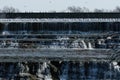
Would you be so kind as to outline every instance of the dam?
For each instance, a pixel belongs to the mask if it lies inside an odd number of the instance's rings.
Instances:
[[[106,80],[106,79],[113,80],[111,79],[119,80],[120,78],[120,42],[120,14],[118,13],[0,13],[0,79],[13,80],[68,80],[95,80],[99,79]]]
[[[96,55],[93,59],[99,60],[100,58],[103,60],[109,60],[111,56],[114,52],[113,48],[117,49],[118,48],[120,47],[119,42],[119,29],[120,31],[119,24],[120,26],[119,21],[120,21],[119,17],[120,15],[117,13],[103,13],[105,14],[99,13],[100,14],[92,13],[43,13],[4,13],[6,14],[1,13],[0,16],[0,29],[1,27],[0,33],[1,31],[0,37],[2,54],[3,52],[8,54],[9,52],[11,55],[10,51],[12,51],[17,55],[21,54],[24,55],[24,54],[21,49],[25,50],[29,48],[29,52],[27,56],[35,52],[39,53],[32,56],[40,56],[40,60],[45,60],[41,57],[44,56],[45,59],[50,58],[51,54],[44,54],[48,52],[48,53],[52,53],[52,57],[54,58],[55,56],[55,60],[57,60],[56,56],[60,58],[65,58],[62,60],[68,60],[73,58],[77,58],[78,57],[77,53],[81,56],[85,56],[82,58],[84,59],[78,59],[81,60],[86,59],[84,57],[88,57],[89,58],[95,55]],[[97,56],[99,53],[95,51],[99,51],[101,55]],[[82,51],[87,51],[87,55]],[[59,55],[60,53],[61,57],[57,55]],[[4,61],[4,58],[1,59]],[[96,58],[99,57],[99,59]],[[9,58],[8,61],[10,61]],[[5,49],[8,48],[10,49]],[[61,49],[61,54],[60,52]],[[6,56],[1,56],[4,57]],[[71,58],[66,58],[69,57]]]

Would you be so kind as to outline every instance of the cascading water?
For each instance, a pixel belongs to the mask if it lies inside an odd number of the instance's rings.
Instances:
[[[83,39],[82,41],[81,39],[82,44],[83,42],[84,49],[87,49],[87,45],[86,44]]]
[[[75,40],[72,44],[72,47],[75,48],[88,49],[93,49],[92,44],[89,42],[85,42],[85,41],[81,39],[79,39]]]
[[[51,72],[55,72],[51,69],[50,70],[50,65],[46,62],[42,62],[34,63],[30,64],[29,62],[25,63],[20,62],[16,63],[1,63],[0,66],[0,80],[23,80],[37,80],[35,79],[42,80],[40,79],[47,80],[55,80],[53,79],[56,75],[60,79],[55,79],[58,80],[96,80],[100,79],[104,80],[109,79],[113,79],[113,80],[118,78],[118,80],[120,79],[120,66],[118,66],[116,62],[112,63],[102,62],[65,62],[59,63],[59,61],[58,60],[58,64],[62,66],[57,66],[55,67],[58,68],[58,72],[55,73],[57,73],[54,77]],[[21,35],[22,36],[18,36],[15,38],[13,39],[30,39],[26,36],[23,35],[32,34],[32,32],[39,34],[39,32],[41,36],[40,36],[36,39],[46,39],[50,36],[45,37],[41,37],[43,33],[44,34],[55,34],[53,39],[57,39],[55,41],[53,40],[50,42],[45,41],[37,42],[36,42],[39,46],[43,46],[39,48],[45,48],[56,49],[60,48],[61,49],[68,48],[87,49],[103,48],[107,48],[103,46],[107,46],[108,49],[110,47],[107,45],[116,41],[112,41],[113,38],[111,37],[105,37],[105,39],[102,38],[104,37],[96,37],[91,39],[95,40],[96,39],[97,48],[96,46],[93,48],[93,43],[85,38],[81,38],[72,36],[72,37],[67,36],[63,35],[66,34],[66,33],[70,35],[75,34],[73,33],[80,35],[81,33],[85,35],[91,34],[100,30],[104,31],[104,29],[106,30],[110,30],[114,28],[109,28],[110,25],[105,26],[98,24],[100,27],[95,28],[97,23],[91,24],[93,23],[70,23],[66,23],[60,27],[59,26],[60,30],[56,27],[57,24],[50,26],[50,25],[45,23],[41,23],[41,27],[39,24],[38,26],[33,24],[34,23],[20,23],[20,27],[19,27],[16,25],[15,26],[18,30],[14,32],[17,33]],[[4,26],[4,31],[3,29],[2,35],[8,35],[10,34],[8,28],[8,24],[7,22]],[[10,48],[14,48],[19,47],[19,43],[14,41],[11,41],[9,46],[7,47]],[[6,48],[6,41],[3,41],[1,45],[2,48]],[[36,27],[38,27],[38,29],[42,29],[41,30],[37,32],[33,30]],[[77,39],[75,40],[69,43],[69,41],[73,39]],[[62,36],[59,36],[56,34],[63,34]],[[88,26],[88,24],[93,26],[86,27]],[[29,30],[27,30],[26,26],[27,26]],[[19,32],[19,28],[22,29]],[[28,41],[28,43],[32,43],[30,42]],[[114,29],[117,30],[118,28]],[[101,24],[106,24],[104,23],[103,23]],[[49,25],[50,28],[48,28]],[[58,31],[54,31],[57,30],[58,29]],[[21,47],[19,48],[24,48],[22,47]],[[57,67],[60,67],[60,70],[59,68]],[[23,43],[24,45],[24,40]],[[66,27],[67,25],[67,29]],[[69,30],[68,28],[69,26]]]
[[[37,75],[39,78],[43,78],[45,80],[52,80],[52,75],[51,77],[50,69],[47,63],[45,61],[41,66],[39,63],[39,69],[38,67]]]
[[[93,49],[92,45],[89,41],[88,44],[88,49]]]
[[[114,62],[112,63],[114,68],[118,71],[120,72],[120,66],[116,63],[118,62]]]
[[[8,30],[8,27],[9,23],[5,23],[5,25],[3,29],[2,35],[9,35],[10,34]]]

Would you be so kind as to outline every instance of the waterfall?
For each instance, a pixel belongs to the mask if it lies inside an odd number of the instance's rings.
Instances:
[[[52,45],[51,43],[50,48],[56,49],[60,47],[59,46],[57,42],[52,42]]]
[[[118,62],[114,62],[112,63],[114,68],[115,69],[120,72],[120,66],[116,63]]]
[[[37,75],[39,78],[44,78],[44,80],[52,80],[51,74],[49,68],[48,63],[47,62],[43,62],[43,64],[39,63],[38,67],[39,66],[38,68]]]
[[[83,42],[84,49],[87,49],[87,46],[84,40],[81,40],[82,44]]]
[[[11,41],[9,49],[10,48],[18,48],[19,47],[19,43],[17,42],[13,42]]]
[[[9,35],[10,34],[8,30],[8,24],[10,23],[5,23],[4,29],[3,30],[2,35]]]
[[[71,45],[73,49],[74,48],[78,48],[79,46],[78,41],[80,40],[76,40],[74,41],[73,41]]]
[[[53,77],[51,74],[50,68],[49,67],[48,62],[43,62],[39,63],[31,64],[32,66],[31,66],[27,63],[20,63],[22,62],[15,64],[17,63],[1,63],[0,66],[0,79],[5,79],[5,80],[7,79],[12,80],[10,79],[17,80],[19,79],[15,79],[15,76],[18,75],[21,77],[22,77],[26,80],[26,77],[24,76],[28,76],[27,78],[28,80],[30,76],[36,76],[38,80],[44,79],[45,80],[53,80],[52,78],[56,76],[58,76],[59,80],[84,80],[82,79],[89,80],[87,79],[92,80],[101,79],[105,80],[108,79],[112,80],[111,79],[119,80],[120,76],[119,77],[120,71],[120,67],[119,67],[117,62],[107,63],[109,62],[75,62],[72,61],[68,62],[64,62],[60,63],[61,66],[58,65],[54,67],[56,67],[58,69],[56,70],[61,72],[57,72]],[[32,71],[35,73],[30,72],[30,69],[34,67],[37,70],[37,72]],[[59,63],[58,61],[57,65]],[[37,66],[39,67],[35,67],[35,66]],[[35,64],[40,64],[38,65]],[[52,65],[54,66],[54,64]],[[52,68],[51,70],[53,70]],[[58,68],[59,67],[61,68]],[[35,80],[35,77],[34,78]]]
[[[92,45],[89,41],[88,44],[88,49],[93,49]]]
[[[55,42],[52,42],[50,46],[50,48],[56,49],[59,48],[67,48],[68,47],[67,44],[69,42],[66,42],[70,39],[68,37],[62,36],[63,37],[58,36],[55,38],[59,41]]]
[[[117,40],[110,36],[108,37],[100,36],[99,34],[96,38],[96,31],[98,35],[99,33],[100,35],[99,31],[109,30],[109,25],[106,29],[105,24],[107,23],[96,23],[98,22],[92,23],[80,23],[76,22],[70,23],[59,23],[60,22],[53,24],[55,23],[39,23],[39,25],[35,25],[38,23],[28,23],[25,22],[21,23],[9,23],[5,23],[4,28],[2,34],[4,38],[10,37],[6,36],[8,37],[4,37],[4,35],[8,35],[13,39],[24,39],[23,41],[15,40],[17,41],[4,40],[0,42],[2,42],[1,45],[2,48],[6,48],[7,47],[13,49],[11,48],[19,47],[19,43],[21,46],[22,42],[24,46],[30,46],[23,43],[28,43],[29,43],[42,46],[42,48],[47,48],[56,49],[60,48],[64,50],[64,48],[78,48],[75,50],[71,51],[73,49],[67,51],[68,55],[72,52],[75,52],[75,54],[69,56],[73,56],[77,54],[82,53],[80,50],[76,50],[78,49],[87,49],[92,50],[93,48],[93,44],[91,40],[90,42],[91,39],[96,40],[97,44],[99,47],[100,48],[104,48],[104,45],[105,47],[107,43],[113,43],[115,40],[117,44],[118,43],[120,42],[119,39]],[[39,79],[40,80],[42,79],[47,80],[53,80],[54,75],[53,74],[52,76],[52,72],[58,74],[54,74],[61,80],[97,80],[101,79],[106,80],[115,79],[119,77],[120,75],[120,66],[118,66],[117,62],[110,63],[104,62],[88,62],[89,60],[87,61],[76,61],[66,62],[62,62],[56,65],[52,63],[53,67],[55,65],[55,71],[52,71],[51,66],[47,64],[49,63],[47,62],[42,62],[30,64],[25,62],[19,62],[15,64],[13,63],[1,63],[0,66],[0,80],[18,80],[20,79],[12,79],[17,76],[15,75],[22,77],[26,76],[26,73],[29,78],[29,75],[33,75]],[[17,38],[11,37],[9,29],[13,29],[12,28],[17,28],[12,30],[16,31],[14,32],[22,35],[15,37]],[[37,35],[35,39],[38,39],[35,41],[27,41],[27,39],[33,39],[34,37],[33,33],[34,34],[38,34]],[[33,27],[38,27],[40,31],[36,32],[36,28]],[[95,38],[93,34],[92,38],[91,36],[88,36],[94,33],[95,31]],[[25,35],[27,34],[33,34],[28,37]],[[28,54],[27,50],[23,51],[23,53],[27,52]],[[22,79],[19,80],[28,80],[30,79]],[[31,50],[35,53],[34,51],[35,49]],[[48,34],[46,35],[44,37],[44,34]],[[38,58],[39,58],[39,56],[35,56]],[[58,27],[57,23],[58,24],[60,25]],[[117,30],[117,26],[115,29],[116,30]],[[99,26],[101,27],[97,27],[97,25]],[[7,53],[4,55],[8,55]],[[39,41],[37,41],[37,40],[41,40]],[[9,41],[10,45],[8,43]],[[44,53],[47,54],[47,52]],[[7,59],[7,57],[4,58]],[[23,58],[26,59],[26,57]],[[87,60],[86,57],[85,60]],[[114,31],[114,28],[112,28],[113,29]],[[46,40],[49,39],[51,40]],[[113,42],[111,41],[114,40]],[[22,57],[18,58],[19,59]],[[52,56],[50,59],[51,60]],[[86,36],[87,34],[87,38]]]
[[[98,44],[101,45],[102,44],[101,40],[98,40]]]
[[[41,73],[41,66],[39,62],[38,66],[37,75],[39,77],[43,77],[43,75]]]
[[[72,46],[71,44],[72,48],[77,48],[88,49],[87,45],[84,40],[80,39],[76,39],[78,40],[73,41]],[[89,47],[92,47],[91,43]]]
[[[23,73],[24,73],[25,68],[23,64],[22,63],[18,63],[20,70],[20,74]]]

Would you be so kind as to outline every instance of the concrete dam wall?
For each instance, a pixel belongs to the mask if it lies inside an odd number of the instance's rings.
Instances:
[[[0,79],[3,80],[59,80],[113,80],[119,80],[120,78],[120,22],[120,14],[118,13],[0,13]]]

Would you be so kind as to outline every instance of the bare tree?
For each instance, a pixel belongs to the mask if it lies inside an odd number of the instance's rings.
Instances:
[[[1,11],[1,12],[6,13],[12,13],[19,12],[19,10],[15,8],[11,7],[9,7],[5,6]]]
[[[83,8],[84,12],[90,12],[90,10],[88,8],[84,7]]]
[[[112,11],[115,12],[120,12],[120,6],[118,6]]]
[[[94,12],[107,12],[103,9],[94,9]]]
[[[89,12],[89,9],[85,7],[82,8],[80,7],[71,6],[66,9],[69,10],[71,12]]]
[[[114,10],[102,9],[95,9],[92,11],[89,10],[88,8],[84,7],[80,8],[82,7],[79,7],[71,6],[66,9],[70,12],[71,12],[120,12],[120,7],[118,5]]]

